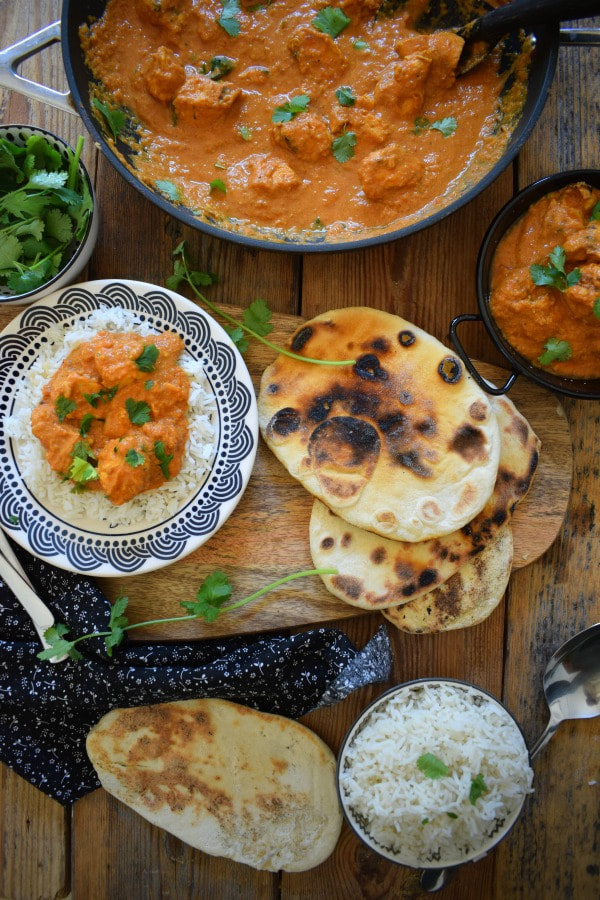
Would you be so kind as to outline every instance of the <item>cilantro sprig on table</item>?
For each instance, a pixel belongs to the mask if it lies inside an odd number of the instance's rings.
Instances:
[[[0,284],[7,287],[17,295],[23,294],[36,289],[57,275],[69,259],[77,242],[83,239],[93,207],[92,199],[87,183],[79,174],[80,159],[83,148],[83,137],[79,138],[74,152],[69,150],[67,161],[41,134],[32,134],[22,148],[5,139],[0,139]]]
[[[266,337],[273,329],[271,322],[272,313],[263,298],[255,300],[244,310],[241,322],[218,307],[199,291],[199,286],[208,286],[214,284],[216,280],[214,275],[193,270],[190,263],[186,242],[182,240],[172,253],[175,261],[173,274],[166,279],[166,286],[176,292],[182,283],[187,283],[197,298],[209,308],[216,316],[224,318],[230,325],[225,329],[242,354],[249,347],[245,335],[246,333],[276,352],[303,362],[329,366],[339,366],[354,365],[357,360],[325,360],[303,356],[269,341]]]
[[[194,601],[181,601],[179,605],[188,611],[186,615],[151,620],[130,624],[125,612],[128,604],[128,597],[119,597],[112,606],[107,631],[92,632],[72,639],[67,638],[69,627],[59,622],[47,630],[44,635],[50,647],[37,654],[39,659],[46,660],[65,653],[75,660],[83,658],[76,646],[85,640],[99,637],[104,638],[107,654],[111,658],[113,650],[121,644],[127,632],[137,628],[203,619],[208,623],[214,622],[221,614],[233,611],[255,600],[278,587],[295,580],[316,575],[337,574],[336,569],[314,569],[292,573],[269,584],[246,597],[228,604],[233,592],[232,586],[226,574],[219,570],[214,571],[203,580]]]
[[[544,265],[534,264],[530,266],[530,273],[532,280],[535,285],[546,285],[557,289],[562,292],[578,283],[581,277],[581,269],[575,268],[569,273],[565,272],[566,256],[565,249],[557,245],[549,255],[549,265]]]

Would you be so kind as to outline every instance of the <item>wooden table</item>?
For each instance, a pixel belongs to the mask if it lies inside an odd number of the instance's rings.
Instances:
[[[295,256],[248,250],[193,232],[158,210],[125,183],[87,141],[86,160],[95,178],[102,217],[99,241],[87,277],[125,277],[162,284],[171,270],[171,250],[185,236],[200,267],[220,274],[220,300],[242,306],[262,295],[276,311],[309,317],[328,308],[365,303],[398,313],[444,340],[453,315],[476,310],[473,275],[477,250],[488,222],[517,188],[558,169],[600,165],[600,57],[597,49],[568,48],[560,51],[558,70],[544,113],[516,162],[466,208],[427,231],[384,246],[335,255]],[[146,822],[100,790],[80,801],[68,812],[5,767],[0,767],[0,897],[12,900],[73,896],[77,900],[169,898],[393,898],[421,896],[417,872],[385,862],[360,844],[345,825],[335,855],[309,873],[272,875],[201,854]],[[564,525],[552,547],[537,561],[513,574],[504,603],[481,625],[468,630],[418,637],[393,632],[395,666],[390,684],[416,677],[440,675],[468,679],[502,698],[519,720],[529,743],[539,735],[548,717],[540,683],[546,661],[557,646],[575,632],[600,619],[600,544],[597,525],[600,427],[599,403],[561,400],[570,426],[574,455],[573,484]],[[600,720],[564,724],[535,764],[537,790],[510,836],[484,861],[465,867],[445,890],[447,898],[594,898],[600,894],[600,857],[598,846]],[[61,16],[59,0],[1,0],[0,39],[4,47]],[[0,92],[0,120],[43,125],[73,143],[83,130],[80,120],[14,94]],[[335,707],[310,714],[303,719],[335,750],[354,716],[385,687],[378,685],[360,691]],[[57,88],[67,88],[57,45],[23,65],[23,72]],[[382,622],[378,614],[346,618],[337,624],[361,647]],[[498,362],[482,329],[466,331],[469,350],[481,359]],[[0,311],[2,326],[18,311],[10,308]]]

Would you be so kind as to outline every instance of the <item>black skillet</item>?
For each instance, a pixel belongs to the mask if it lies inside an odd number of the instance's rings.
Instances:
[[[262,233],[257,229],[250,235],[237,233],[227,221],[217,221],[207,216],[203,218],[172,202],[140,180],[136,175],[131,149],[119,141],[117,145],[118,153],[113,149],[91,105],[90,88],[91,75],[86,66],[79,39],[79,26],[102,15],[106,0],[63,0],[61,20],[0,53],[0,84],[61,108],[77,111],[100,148],[114,168],[132,185],[153,203],[182,222],[211,235],[254,248],[301,252],[318,252],[351,249],[379,244],[411,234],[435,223],[466,204],[489,185],[509,165],[532,130],[543,108],[555,71],[559,42],[559,29],[556,23],[539,25],[534,28],[535,46],[528,78],[527,95],[522,112],[503,155],[489,171],[467,187],[462,195],[449,205],[405,227],[366,233],[351,240],[330,241],[319,239],[302,241],[282,234]],[[70,93],[64,94],[30,82],[17,75],[16,68],[19,62],[56,40],[60,40]],[[480,0],[433,0],[422,23],[423,30],[460,24],[471,19],[485,7]],[[513,54],[523,36],[514,34],[506,40],[508,55]],[[385,0],[398,6],[403,0]],[[590,7],[600,5],[589,0]],[[570,2],[565,2],[565,9],[570,9]]]

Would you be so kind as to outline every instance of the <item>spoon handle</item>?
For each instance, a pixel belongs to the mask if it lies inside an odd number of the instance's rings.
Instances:
[[[490,42],[501,37],[513,28],[538,23],[557,22],[597,15],[600,11],[600,2],[596,0],[513,0],[509,4],[495,9],[466,25],[463,31],[470,41],[479,40]]]
[[[546,728],[531,748],[529,752],[530,760],[532,761],[551,739],[556,731],[561,720],[554,720],[551,718]]]

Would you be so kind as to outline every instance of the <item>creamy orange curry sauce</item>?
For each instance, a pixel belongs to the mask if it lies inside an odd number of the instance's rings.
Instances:
[[[91,340],[83,343],[73,350],[44,388],[41,403],[32,411],[32,431],[43,445],[49,465],[78,488],[103,491],[112,503],[119,505],[177,475],[180,470],[188,433],[186,414],[189,394],[189,379],[177,362],[183,348],[183,339],[171,332],[145,338],[133,333],[118,334],[101,331]]]
[[[559,375],[576,378],[600,378],[600,191],[578,182],[547,195],[532,205],[526,213],[508,232],[499,244],[492,263],[490,305],[494,319],[510,344],[534,365]]]
[[[408,223],[445,206],[493,165],[509,139],[508,107],[519,110],[524,93],[525,59],[511,77],[512,89],[500,98],[507,74],[498,75],[498,52],[466,76],[454,77],[463,42],[454,32],[418,33],[410,24],[428,4],[422,0],[412,0],[386,15],[379,10],[396,6],[376,0],[335,0],[331,3],[276,0],[262,4],[228,0],[109,0],[103,18],[80,30],[88,65],[101,86],[95,99],[109,108],[129,108],[140,125],[141,150],[134,165],[142,180],[212,221],[226,220],[241,232],[250,222],[265,234],[272,228],[310,237],[320,232],[339,237],[363,230]]]

